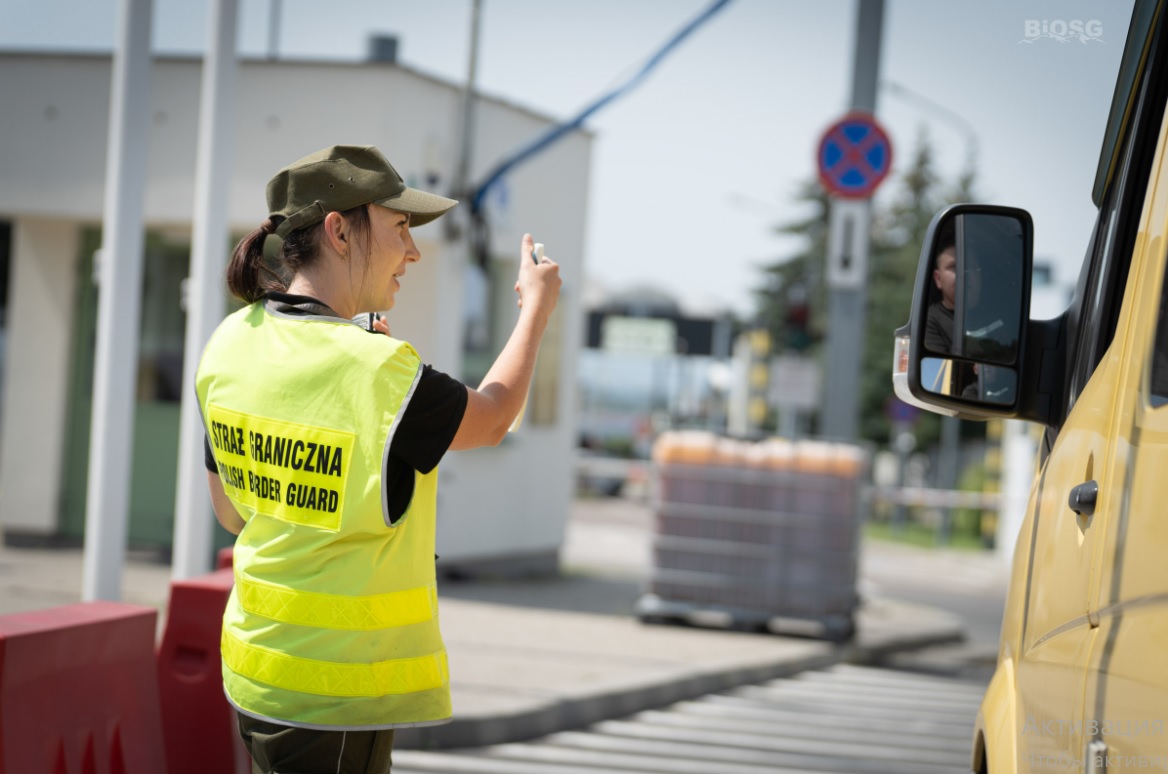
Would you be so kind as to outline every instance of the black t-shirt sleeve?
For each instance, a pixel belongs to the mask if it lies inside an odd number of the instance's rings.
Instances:
[[[419,379],[398,423],[390,448],[390,454],[421,473],[428,473],[436,467],[449,447],[460,425],[467,406],[467,389],[462,383],[424,364]]]
[[[422,366],[422,373],[400,418],[392,439],[384,477],[390,521],[395,523],[405,512],[412,497],[414,486],[414,471],[429,473],[436,467],[453,441],[465,413],[468,398],[465,385],[453,378],[428,366]]]
[[[927,313],[925,337],[925,348],[936,354],[946,355],[951,354],[953,321],[953,315],[951,311],[947,310],[939,303],[933,303],[928,309]]]

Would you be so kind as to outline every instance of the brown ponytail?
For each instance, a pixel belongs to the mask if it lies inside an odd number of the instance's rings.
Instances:
[[[245,236],[235,247],[227,269],[227,283],[230,290],[236,297],[249,304],[261,299],[271,292],[287,290],[286,282],[266,262],[263,255],[265,238],[274,233],[278,223],[269,217],[262,225]]]
[[[318,258],[320,237],[323,230],[323,221],[291,232],[281,242],[279,251],[272,262],[264,258],[264,244],[267,237],[274,233],[284,218],[277,216],[268,219],[258,228],[249,233],[236,245],[227,269],[227,287],[238,298],[249,304],[262,299],[272,292],[284,292],[297,272],[313,264]],[[355,232],[362,237],[368,247],[373,232],[366,204],[340,212],[350,223]]]

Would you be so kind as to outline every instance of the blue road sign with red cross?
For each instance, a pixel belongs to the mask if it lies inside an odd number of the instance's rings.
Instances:
[[[826,130],[820,142],[817,157],[819,179],[828,192],[838,197],[860,199],[870,197],[892,168],[892,146],[887,134],[869,113],[850,113]]]

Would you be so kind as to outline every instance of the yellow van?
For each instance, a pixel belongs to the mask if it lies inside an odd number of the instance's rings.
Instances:
[[[1168,27],[1164,0],[1136,0],[1092,192],[1099,214],[1070,308],[1054,321],[1029,321],[1033,226],[1027,212],[1003,207],[959,204],[936,214],[923,246],[909,325],[897,330],[893,380],[900,398],[930,410],[969,419],[1008,417],[1038,422],[1045,429],[1026,517],[1018,536],[996,670],[982,703],[975,730],[972,769],[987,773],[1168,771],[1168,287],[1164,273],[1168,240]]]

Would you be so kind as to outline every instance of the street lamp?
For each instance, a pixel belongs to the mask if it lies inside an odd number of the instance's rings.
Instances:
[[[934,100],[899,83],[893,81],[885,80],[881,82],[882,88],[894,95],[912,103],[948,123],[964,135],[967,143],[966,170],[968,174],[974,170],[978,154],[978,142],[976,132],[972,124],[966,119],[957,113],[945,107]]]

